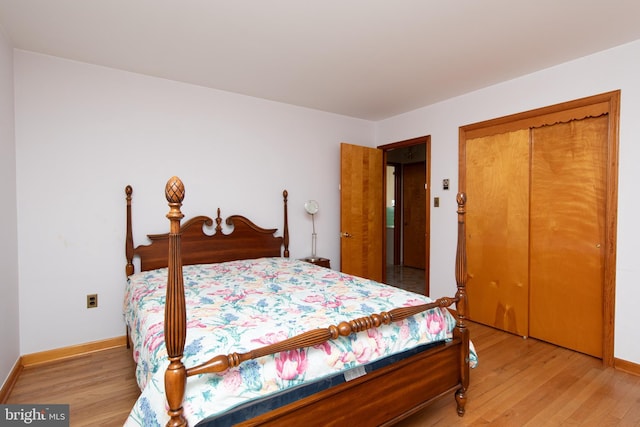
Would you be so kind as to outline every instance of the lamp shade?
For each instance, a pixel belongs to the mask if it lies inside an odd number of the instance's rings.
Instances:
[[[313,215],[317,213],[319,209],[319,206],[317,201],[313,200],[308,200],[304,205],[305,209],[309,214]]]

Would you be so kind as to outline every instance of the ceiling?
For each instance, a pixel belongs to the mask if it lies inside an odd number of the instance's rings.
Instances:
[[[640,1],[630,0],[306,0],[0,0],[0,27],[16,48],[306,107],[364,119],[376,121],[628,42],[640,39]]]

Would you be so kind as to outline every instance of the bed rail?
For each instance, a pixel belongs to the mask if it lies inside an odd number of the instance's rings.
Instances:
[[[241,363],[253,359],[274,354],[318,345],[341,336],[346,336],[402,320],[414,315],[433,308],[442,307],[447,308],[456,301],[450,298],[441,298],[432,303],[408,307],[395,308],[390,311],[342,322],[337,325],[332,325],[326,328],[321,328],[306,332],[282,341],[252,350],[245,353],[233,353],[226,355],[219,355],[197,366],[187,369],[186,376],[208,373],[219,373],[237,366]]]

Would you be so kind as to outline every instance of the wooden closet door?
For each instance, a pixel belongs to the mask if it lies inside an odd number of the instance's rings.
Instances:
[[[530,335],[555,344],[602,358],[603,338],[603,299],[606,179],[608,116],[594,117],[532,129],[530,265]]]
[[[523,336],[528,336],[528,267],[529,187],[529,129],[466,140],[467,246],[469,275],[467,287],[470,319],[485,324]]]

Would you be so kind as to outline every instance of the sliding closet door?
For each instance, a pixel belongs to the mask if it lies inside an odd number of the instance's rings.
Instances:
[[[460,127],[460,189],[468,194],[467,210],[468,286],[470,319],[525,336],[530,336],[601,358],[606,366],[613,366],[615,279],[617,215],[618,138],[620,90],[593,96]],[[528,148],[513,154],[500,154],[500,150],[514,150],[506,140],[528,140]],[[515,164],[508,166],[502,163],[511,157]],[[527,181],[519,179],[520,174],[527,174]],[[524,304],[521,296],[526,294],[528,299]],[[515,138],[522,128],[521,137]]]
[[[517,131],[466,140],[467,246],[469,275],[467,289],[469,300],[469,319],[524,336],[528,336],[528,263],[529,191],[529,130]]]
[[[530,336],[598,357],[602,357],[605,220],[607,141],[609,124],[607,115],[532,129],[531,205],[530,214]]]

